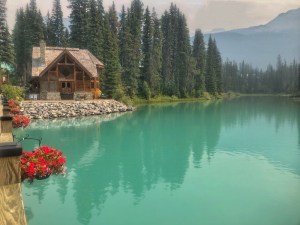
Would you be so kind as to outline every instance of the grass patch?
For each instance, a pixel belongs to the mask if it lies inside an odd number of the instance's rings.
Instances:
[[[204,92],[200,97],[196,98],[197,97],[185,98],[179,98],[176,96],[162,96],[164,95],[157,96],[148,100],[136,97],[132,99],[133,104],[135,105],[150,104],[163,103],[182,102],[190,102],[203,101],[218,100],[222,99],[227,98],[237,97],[239,95],[235,93],[224,93],[220,94],[212,95],[206,92]]]

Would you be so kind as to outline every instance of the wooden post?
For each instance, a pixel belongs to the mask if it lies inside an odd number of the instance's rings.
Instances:
[[[85,72],[83,70],[83,91],[85,91],[85,81],[84,76],[85,78]]]
[[[1,123],[1,133],[11,133],[12,131],[12,116],[2,116],[0,117]]]
[[[76,71],[76,67],[74,63],[74,92],[76,92],[77,88],[77,80]]]
[[[12,142],[12,134],[10,142],[2,143],[0,145],[0,203],[1,201],[0,210],[0,224],[23,225],[27,225],[25,214],[24,205],[22,197],[21,184],[21,179],[20,158],[22,154],[22,148],[21,144]]]
[[[56,65],[56,69],[57,81],[57,92],[59,92],[59,76],[58,69],[58,65]]]
[[[50,81],[49,72],[47,72],[48,80],[48,92],[50,92]]]

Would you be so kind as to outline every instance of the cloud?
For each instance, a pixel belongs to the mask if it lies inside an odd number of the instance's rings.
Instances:
[[[178,0],[142,0],[145,7],[148,6],[151,8],[155,7],[156,11],[161,14],[170,7],[171,2],[175,3],[186,16],[191,33],[198,27],[204,31],[209,31],[217,28],[232,29],[252,26],[264,24],[276,17],[277,15],[290,9],[300,7],[299,0],[238,0],[234,1],[224,0],[184,0],[186,1]],[[8,12],[7,13],[7,18],[10,29],[12,29],[15,21],[15,14],[17,9],[21,7],[25,7],[29,0],[9,0],[7,3]],[[43,15],[46,15],[49,10],[51,13],[53,1],[49,0],[36,0],[37,4]],[[130,7],[131,0],[115,0],[117,10],[120,11],[123,4],[127,7]],[[69,15],[70,11],[67,7],[69,4],[68,0],[61,0],[61,3],[65,18]],[[103,4],[106,9],[112,4],[112,0],[103,0]]]
[[[235,1],[221,0],[216,1],[207,1],[204,6],[196,9],[189,9],[192,16],[189,20],[189,27],[192,29],[199,28],[205,31],[210,31],[214,29],[220,29],[220,28],[228,30],[232,29],[249,27],[250,26],[255,26],[265,24],[275,18],[278,14],[300,6],[299,3],[292,3],[295,1],[292,0],[290,4],[283,4],[281,0],[277,2],[276,0],[272,0],[272,4],[268,4],[268,0],[253,1],[245,0]]]

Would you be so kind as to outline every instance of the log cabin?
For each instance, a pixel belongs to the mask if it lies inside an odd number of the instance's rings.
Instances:
[[[98,98],[100,94],[99,77],[103,70],[104,66],[102,62],[98,60],[95,56],[85,49],[71,48],[51,47],[47,47],[45,42],[41,41],[39,47],[33,47],[32,54],[32,74],[30,82],[31,84],[29,99],[54,100],[59,100],[72,99],[77,100]]]

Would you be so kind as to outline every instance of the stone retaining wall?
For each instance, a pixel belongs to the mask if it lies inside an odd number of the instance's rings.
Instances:
[[[62,101],[52,102],[30,101],[23,101],[21,104],[21,112],[29,117],[33,119],[55,118],[66,117],[64,118],[71,117],[87,116],[96,115],[101,115],[120,112],[132,111],[135,109],[130,106],[126,106],[125,104],[118,102],[114,100],[93,100],[89,101]]]
[[[93,94],[90,92],[74,92],[74,100],[92,100],[93,98]]]
[[[44,91],[40,93],[40,99],[45,100],[61,100],[61,97],[60,92],[48,92]]]

